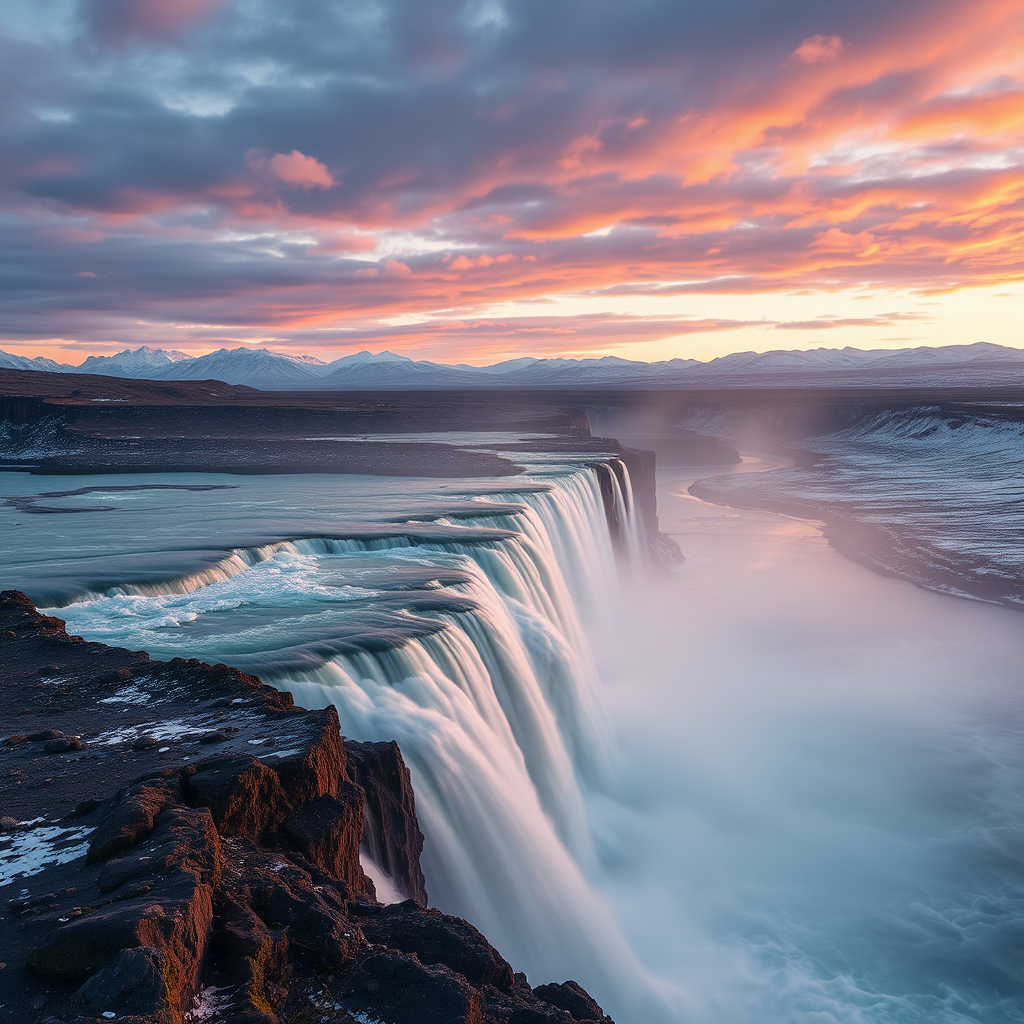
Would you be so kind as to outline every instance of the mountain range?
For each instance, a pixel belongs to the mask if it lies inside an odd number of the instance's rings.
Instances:
[[[268,390],[370,390],[481,387],[539,388],[550,387],[731,387],[805,384],[821,386],[954,385],[1024,384],[1024,350],[985,343],[894,350],[818,349],[803,351],[739,352],[705,362],[689,358],[647,363],[610,356],[584,359],[522,357],[483,367],[416,360],[389,352],[359,352],[330,362],[257,348],[225,348],[200,356],[145,346],[108,356],[90,356],[78,367],[41,357],[29,358],[0,351],[0,368],[95,374],[150,380],[216,380]]]

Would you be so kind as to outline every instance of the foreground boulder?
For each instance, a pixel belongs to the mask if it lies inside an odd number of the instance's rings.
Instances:
[[[396,905],[367,908],[360,913],[364,934],[372,942],[405,952],[415,953],[424,965],[443,964],[475,985],[490,985],[504,992],[511,992],[514,985],[513,970],[477,929],[464,920],[421,907],[413,900]]]
[[[139,1016],[157,1014],[174,1001],[168,977],[170,965],[167,956],[159,949],[144,946],[123,950],[110,965],[90,976],[78,993],[84,1007],[96,1014],[113,1012],[120,1016],[128,1015]]]

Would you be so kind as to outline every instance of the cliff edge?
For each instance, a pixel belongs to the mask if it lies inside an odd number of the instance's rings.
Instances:
[[[179,659],[166,662],[68,635],[61,620],[39,614],[23,593],[0,592],[0,900],[5,901],[0,923],[0,1020],[49,1024],[116,1020],[142,1024],[356,1024],[568,1024],[609,1020],[594,1000],[573,981],[531,987],[470,923],[429,908],[419,857],[423,845],[408,771],[396,743],[357,743],[341,739],[335,708],[311,712],[294,706],[290,697],[235,669]]]

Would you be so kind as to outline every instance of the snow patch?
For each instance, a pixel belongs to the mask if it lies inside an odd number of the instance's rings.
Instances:
[[[177,740],[200,736],[209,730],[211,723],[191,723],[178,719],[149,722],[138,725],[103,732],[90,742],[95,745],[114,745],[131,742],[143,735],[148,735],[159,741]]]
[[[185,1013],[184,1017],[186,1021],[195,1022],[210,1020],[217,1014],[230,1006],[233,991],[225,987],[210,986],[203,989],[199,994],[196,1005],[193,1009]]]
[[[153,695],[143,690],[137,684],[131,684],[124,687],[111,696],[106,698],[102,698],[98,703],[111,704],[120,703],[140,705],[144,705],[150,703]]]
[[[16,879],[24,878],[39,874],[49,866],[69,863],[85,855],[89,846],[85,839],[94,829],[89,827],[64,828],[56,825],[39,825],[26,831],[0,837],[0,886],[6,886]]]
[[[348,1010],[349,1015],[360,1024],[385,1024],[385,1022],[371,1015],[365,1011],[355,1010]]]

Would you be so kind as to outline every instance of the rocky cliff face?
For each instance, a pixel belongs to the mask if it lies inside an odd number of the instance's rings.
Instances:
[[[304,711],[291,698],[234,669],[178,659],[165,663],[67,635],[60,620],[39,615],[24,594],[0,593],[0,807],[0,897],[7,903],[0,924],[0,1019],[20,1022],[128,1020],[140,1024],[182,1024],[189,1020],[243,1024],[343,1024],[371,1019],[388,1024],[559,1024],[608,1020],[594,1001],[573,981],[531,988],[472,925],[429,908],[419,857],[422,844],[409,775],[396,744],[342,741],[335,710]],[[362,865],[361,850],[406,901],[383,904]]]

